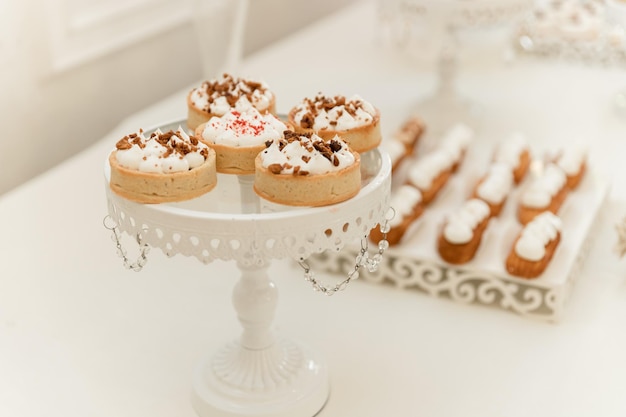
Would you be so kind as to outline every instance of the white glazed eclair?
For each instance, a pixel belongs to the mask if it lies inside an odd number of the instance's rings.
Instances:
[[[533,180],[531,184],[522,192],[518,209],[518,219],[522,224],[526,224],[539,214],[545,211],[549,211],[556,215],[567,196],[569,189],[567,186],[567,181],[566,176],[563,170],[553,163],[550,163],[545,166],[541,175]]]
[[[526,225],[516,239],[512,247],[506,260],[506,268],[509,273],[513,275],[525,278],[535,278],[542,274],[553,257],[561,238],[562,223],[559,217],[548,211],[538,215]]]
[[[475,255],[481,243],[483,234],[487,227],[490,217],[490,210],[488,204],[479,199],[469,199],[460,208],[449,216],[445,222],[438,238],[438,251],[440,256],[447,262],[454,264],[462,264],[471,260]]]
[[[408,184],[404,184],[394,191],[390,200],[390,211],[394,211],[394,215],[389,222],[390,229],[386,239],[390,245],[396,245],[401,241],[406,231],[411,225],[416,220],[422,215],[424,208],[421,192],[416,188]],[[370,239],[376,243],[382,239],[383,235],[378,226],[370,231]]]

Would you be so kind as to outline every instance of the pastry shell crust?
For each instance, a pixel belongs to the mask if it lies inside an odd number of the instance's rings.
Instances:
[[[216,157],[216,168],[217,172],[226,174],[249,175],[254,174],[255,170],[255,159],[258,154],[266,148],[265,143],[255,146],[231,146],[213,143],[205,140],[202,136],[206,122],[204,122],[195,129],[195,135],[199,140],[210,148],[214,150]]]
[[[255,173],[254,190],[261,197],[275,203],[294,206],[323,206],[338,203],[349,199],[357,195],[361,187],[360,156],[357,152],[352,152],[356,161],[351,165],[340,170],[323,174],[311,175],[274,174],[262,165],[261,155],[257,155],[255,162],[256,168]]]
[[[120,165],[116,158],[116,150],[109,155],[109,163],[111,168],[110,181],[110,189],[118,195],[132,201],[148,204],[182,201],[194,198],[211,191],[217,185],[217,179],[215,165],[216,159],[214,150],[209,149],[208,157],[202,165],[187,171],[171,173],[150,173],[129,169]]]

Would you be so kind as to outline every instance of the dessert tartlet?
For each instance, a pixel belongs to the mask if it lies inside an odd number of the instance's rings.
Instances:
[[[272,114],[263,115],[252,106],[244,110],[230,110],[221,117],[214,117],[197,127],[194,135],[216,152],[216,158],[217,172],[221,173],[247,175],[255,173],[255,157],[264,149],[267,141],[282,139],[287,126]]]
[[[162,132],[158,130],[146,137],[142,131],[125,136],[117,142],[116,149],[109,155],[109,163],[111,168],[110,187],[113,192],[127,199],[141,203],[156,203],[180,201],[197,197],[213,189],[217,182],[215,152],[193,136],[189,136],[180,128],[176,131]]]
[[[242,78],[236,78],[229,74],[223,74],[221,78],[205,81],[198,87],[192,89],[187,96],[188,117],[187,124],[190,129],[195,130],[199,125],[208,121],[215,116],[221,117],[231,109],[245,109],[251,106],[263,113],[270,113],[275,114],[275,108],[276,104],[275,95],[263,81],[258,81]]]
[[[376,148],[380,143],[382,139],[380,127],[380,111],[370,103],[355,95],[350,98],[340,95],[332,97],[319,93],[313,98],[306,98],[299,104],[291,109],[288,115],[288,123],[292,125],[297,133],[315,133],[320,137],[328,141],[338,135],[349,144],[352,150],[361,153]]]
[[[327,142],[315,134],[301,134],[286,130],[283,139],[268,141],[265,149],[255,158],[255,173],[254,190],[260,197],[279,204],[298,206],[322,206],[342,202],[358,194],[361,186],[360,155],[348,147],[347,143],[337,136]]]
[[[560,218],[550,212],[546,211],[538,215],[530,222],[523,229],[516,239],[506,259],[506,268],[509,273],[516,276],[524,278],[535,278],[542,274],[553,257],[561,238],[562,223]]]

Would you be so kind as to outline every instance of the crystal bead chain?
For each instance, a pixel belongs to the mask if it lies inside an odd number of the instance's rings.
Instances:
[[[118,256],[122,258],[124,267],[130,270],[137,272],[141,271],[147,262],[147,255],[150,249],[149,245],[142,241],[141,233],[138,232],[135,237],[140,249],[140,254],[135,262],[131,262],[127,255],[127,251],[123,248],[121,240],[121,233],[117,225],[110,216],[106,215],[103,221],[104,227],[112,232],[111,237],[112,241],[115,243]]]
[[[345,279],[333,286],[327,286],[317,279],[310,267],[304,260],[298,262],[304,271],[304,279],[312,285],[314,291],[319,292],[328,296],[332,296],[339,291],[343,291],[352,280],[358,279],[360,273],[359,270],[364,267],[371,273],[376,272],[379,266],[382,261],[384,252],[389,248],[389,243],[387,240],[387,234],[391,229],[389,222],[395,214],[395,210],[390,207],[391,216],[386,219],[380,227],[382,237],[378,244],[378,251],[371,258],[369,255],[369,244],[367,235],[361,239],[361,249],[356,257],[354,266]]]

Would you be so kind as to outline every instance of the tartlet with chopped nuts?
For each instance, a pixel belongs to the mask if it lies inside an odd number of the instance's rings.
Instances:
[[[109,156],[110,171],[110,187],[113,192],[127,199],[141,203],[158,203],[188,200],[206,193],[213,189],[217,183],[215,152],[193,136],[189,136],[180,128],[176,131],[162,132],[158,130],[146,137],[142,130],[125,136],[116,143],[116,148]]]
[[[314,98],[306,98],[300,103],[291,109],[288,115],[288,122],[293,126],[295,131],[301,133],[315,133],[327,141],[338,135],[349,144],[354,151],[361,153],[375,148],[381,143],[382,137],[380,127],[380,111],[370,103],[357,95],[347,98],[341,95],[329,96],[319,93]]]
[[[228,74],[224,74],[219,78],[205,81],[199,86],[192,89],[187,96],[188,117],[187,122],[189,128],[194,131],[199,125],[208,121],[214,116],[221,117],[232,109],[241,110],[253,107],[263,114],[267,113],[276,114],[276,100],[274,94],[265,82],[237,77]]]
[[[357,195],[361,187],[360,156],[354,151],[338,136],[327,141],[315,134],[302,134],[286,130],[283,139],[266,142],[266,148],[256,157],[254,190],[261,197],[275,203],[296,206],[323,206],[342,202]]]

